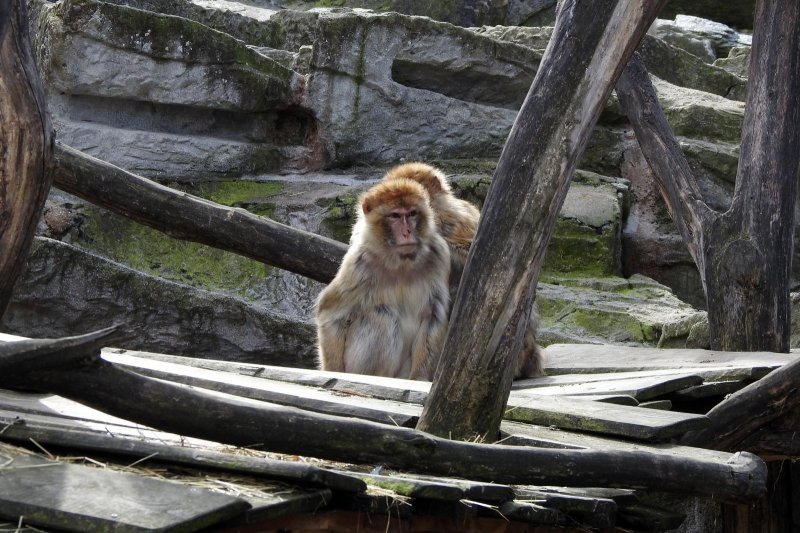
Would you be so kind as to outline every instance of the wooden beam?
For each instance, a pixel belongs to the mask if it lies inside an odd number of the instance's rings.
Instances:
[[[53,133],[42,84],[31,49],[25,0],[5,0],[0,11],[0,318],[10,302],[13,287],[23,268],[52,179]]]
[[[280,453],[315,456],[333,460],[387,465],[423,473],[466,477],[477,480],[521,484],[601,486],[684,491],[732,499],[748,499],[760,496],[765,490],[765,465],[757,457],[746,453],[733,455],[725,461],[686,458],[649,451],[603,451],[544,449],[459,442],[440,438],[418,431],[347,418],[319,414],[180,385],[137,375],[101,360],[71,369],[38,370],[13,381],[13,385],[32,387],[62,395],[122,418],[174,433],[242,446],[253,446]],[[7,375],[0,375],[0,385],[8,386]]]
[[[11,342],[0,342],[0,373],[12,376],[16,374],[24,374],[42,366],[49,367],[56,367],[60,365],[67,365],[83,358],[95,356],[99,353],[100,348],[114,342],[129,338],[129,334],[121,330],[117,325],[83,335],[56,339],[28,339]]]
[[[800,380],[800,357],[794,361],[774,371],[760,380],[738,391],[721,402],[706,414],[711,423],[708,428],[688,433],[681,438],[681,444],[729,451],[739,448],[741,442],[759,428],[779,417],[790,413],[800,405],[800,391],[796,385]]]
[[[230,208],[162,185],[85,154],[59,142],[55,150],[55,186],[65,191],[176,238],[197,242],[235,253],[326,283],[334,277],[347,246],[337,241],[284,225],[265,217],[260,217],[240,208]]]

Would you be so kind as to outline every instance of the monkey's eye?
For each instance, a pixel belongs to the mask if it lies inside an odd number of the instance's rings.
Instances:
[[[402,216],[402,215],[398,213],[392,212],[387,215],[387,218],[394,219],[392,220],[397,220],[401,218]]]
[[[414,217],[418,216],[418,211],[416,210],[412,210],[406,215],[409,217]]]

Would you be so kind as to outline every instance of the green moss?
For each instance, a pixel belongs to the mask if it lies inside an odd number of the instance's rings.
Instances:
[[[616,341],[643,343],[651,343],[657,341],[661,332],[651,325],[642,323],[628,314],[605,310],[576,308],[573,313],[569,315],[569,322],[599,337],[610,338],[612,333]]]
[[[84,213],[84,223],[74,243],[115,261],[142,272],[185,284],[204,288],[225,290],[244,298],[253,299],[254,293],[262,285],[271,268],[262,263],[234,254],[196,243],[171,238],[156,230],[94,208],[87,208]]]
[[[285,184],[278,182],[260,182],[240,180],[225,180],[203,183],[191,192],[196,195],[226,206],[239,207],[262,204],[265,199],[274,197],[285,189]]]
[[[616,251],[617,241],[612,224],[599,231],[587,226],[582,226],[572,219],[557,218],[556,227],[547,250],[543,267],[544,272],[550,274],[563,274],[567,273],[592,276],[607,276],[616,274],[618,269],[616,258]]]
[[[356,219],[356,207],[358,196],[355,194],[344,194],[332,199],[319,200],[318,205],[326,208],[327,212],[322,221],[323,228],[335,239],[345,243],[349,242],[352,226]]]

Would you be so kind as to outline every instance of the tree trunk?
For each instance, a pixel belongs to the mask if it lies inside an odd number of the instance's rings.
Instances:
[[[738,172],[732,207],[708,231],[706,242],[706,288],[712,348],[726,350],[788,352],[790,333],[789,283],[791,274],[797,181],[800,176],[800,0],[759,0],[757,5]]]
[[[514,364],[530,313],[538,277],[546,249],[578,159],[621,70],[666,0],[631,2],[615,0],[584,2],[565,0],[560,3],[554,32],[532,85],[500,157],[455,303],[442,359],[418,429],[453,438],[495,438],[510,389]]]
[[[85,154],[59,142],[55,149],[55,186],[102,207],[163,232],[172,237],[201,243],[231,252],[326,283],[333,279],[347,249],[346,245],[328,238],[284,225],[266,217],[261,217],[240,208],[230,208],[162,185]]]
[[[664,116],[644,68],[638,60],[631,61],[616,89],[622,105],[631,122],[672,216],[698,267],[706,294],[712,350],[788,352],[790,319],[789,292],[797,182],[800,174],[800,0],[760,0],[757,5],[739,169],[731,208],[725,213],[714,212],[703,201],[697,184]]]
[[[0,7],[0,317],[5,310],[10,300],[14,284],[22,270],[52,178],[53,133],[45,103],[44,92],[32,54],[27,23],[27,7],[24,0],[5,2]]]

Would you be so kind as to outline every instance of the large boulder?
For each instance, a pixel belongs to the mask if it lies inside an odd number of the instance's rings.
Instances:
[[[38,237],[34,242],[24,274],[16,286],[13,299],[0,322],[3,331],[36,337],[53,337],[75,335],[119,322],[135,335],[125,342],[125,348],[211,358],[236,360],[264,364],[312,367],[316,365],[315,334],[313,324],[231,297],[154,277],[56,240]]]

